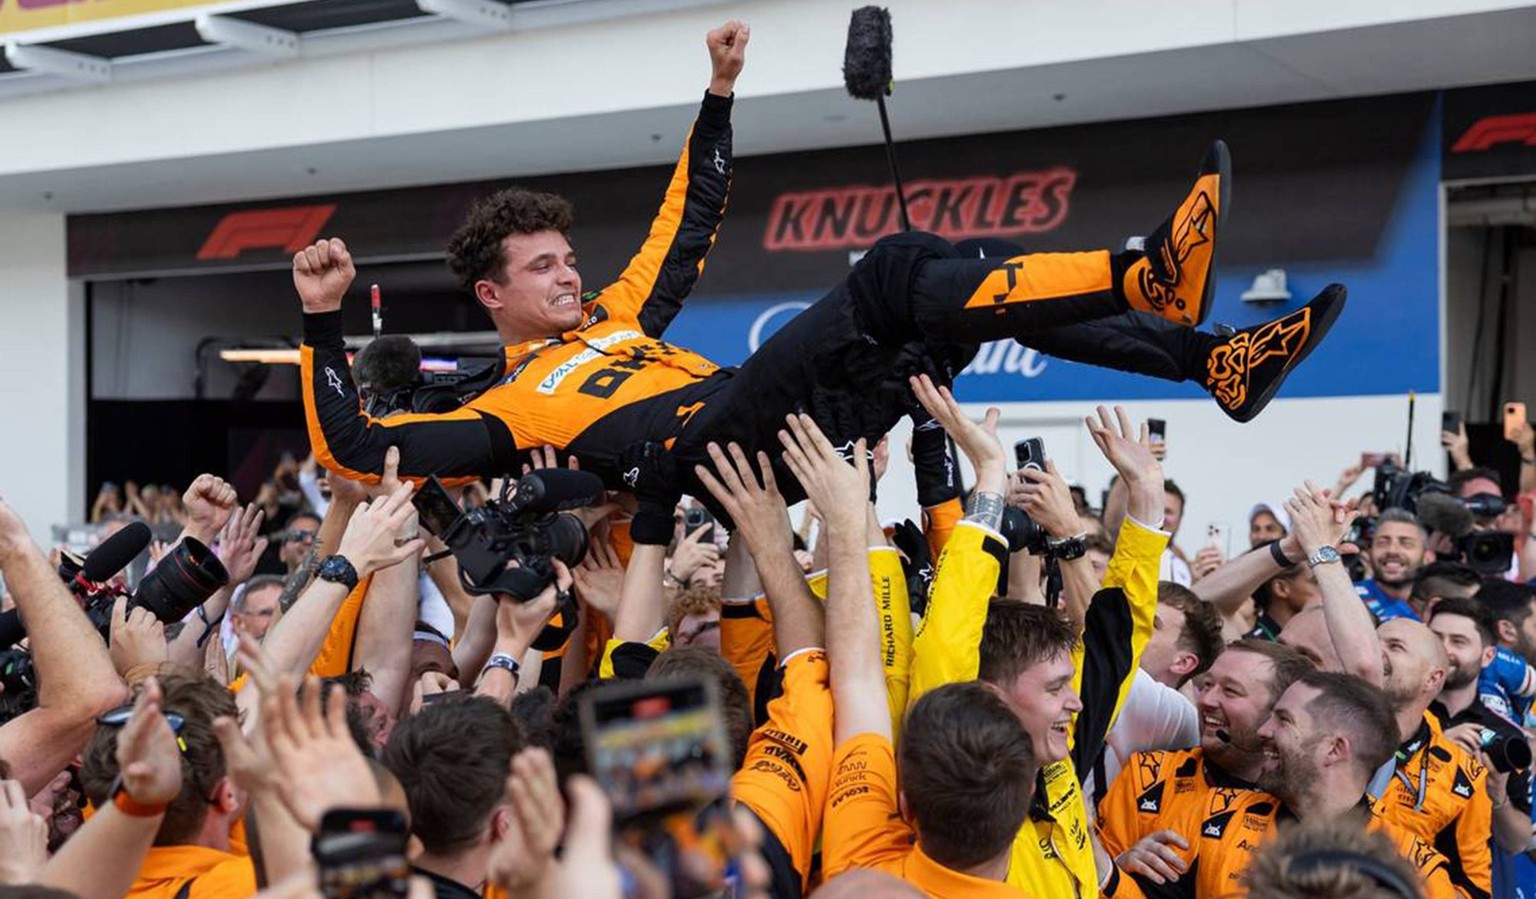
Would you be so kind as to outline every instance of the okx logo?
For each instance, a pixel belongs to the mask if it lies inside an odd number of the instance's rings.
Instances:
[[[197,254],[197,259],[205,261],[234,259],[247,250],[260,249],[280,249],[286,253],[297,253],[314,240],[336,209],[335,204],[324,204],[239,211],[225,215],[214,227]]]

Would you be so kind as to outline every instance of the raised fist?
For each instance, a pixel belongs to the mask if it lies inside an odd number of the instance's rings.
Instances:
[[[712,65],[712,76],[710,92],[720,96],[728,96],[732,93],[734,84],[744,65],[744,52],[750,36],[750,29],[746,24],[736,20],[732,20],[706,33],[706,43],[710,53]]]
[[[318,241],[295,254],[293,262],[294,283],[303,303],[305,313],[333,312],[341,307],[343,297],[357,274],[350,254],[342,239],[332,238]]]

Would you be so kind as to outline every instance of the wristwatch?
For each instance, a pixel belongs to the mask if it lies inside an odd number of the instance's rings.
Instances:
[[[351,590],[357,586],[359,579],[358,573],[352,563],[342,555],[332,555],[322,560],[317,570],[317,577],[327,581],[340,584]]]
[[[486,662],[481,672],[482,676],[492,668],[500,668],[506,670],[515,677],[520,677],[520,664],[512,655],[504,653],[494,653]]]
[[[1081,534],[1071,537],[1059,539],[1048,539],[1047,544],[1053,554],[1061,561],[1071,561],[1083,557],[1086,553],[1086,544],[1085,540],[1086,534]]]
[[[1332,563],[1341,561],[1341,556],[1337,549],[1330,545],[1323,545],[1307,559],[1308,566],[1314,568],[1322,564]]]

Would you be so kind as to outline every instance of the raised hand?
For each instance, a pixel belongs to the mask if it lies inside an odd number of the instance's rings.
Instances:
[[[617,610],[622,592],[625,570],[616,553],[606,540],[592,540],[586,556],[577,568],[572,570],[573,581],[579,596],[588,605],[603,614],[612,622]]]
[[[198,476],[183,494],[182,501],[187,514],[186,534],[208,544],[219,533],[235,510],[238,500],[235,489],[221,478],[207,473]]]
[[[126,679],[130,671],[143,666],[155,666],[165,663],[168,658],[168,648],[163,625],[148,609],[141,607],[129,609],[127,597],[119,597],[114,601],[109,626],[109,653],[117,673]]]
[[[709,92],[718,96],[727,97],[732,94],[735,82],[744,66],[744,52],[750,37],[750,29],[746,24],[736,20],[731,20],[706,34],[706,42],[711,58],[712,74]]]
[[[707,448],[714,465],[714,472],[701,465],[695,466],[695,474],[736,524],[736,529],[754,556],[763,551],[789,549],[794,543],[786,504],[778,490],[768,455],[762,451],[756,454],[756,471],[741,446],[733,442],[724,449],[712,441]],[[677,561],[674,555],[673,570],[676,575]]]
[[[351,255],[341,239],[333,238],[319,240],[297,253],[293,260],[293,279],[306,313],[322,313],[340,309],[343,297],[354,280],[356,272]]]
[[[388,568],[420,553],[425,545],[415,526],[416,512],[410,501],[412,489],[409,483],[399,485],[391,494],[377,498],[355,510],[340,541],[338,553],[351,562],[360,578],[382,569]]]
[[[152,677],[146,679],[135,701],[132,715],[117,737],[116,756],[124,787],[130,799],[145,805],[167,805],[179,795],[182,784],[181,756],[177,740],[161,710],[162,694],[156,679]]]
[[[701,568],[707,565],[712,566],[718,564],[720,557],[719,549],[713,542],[704,542],[703,537],[712,525],[705,524],[684,535],[678,542],[671,559],[669,573],[679,584],[686,585],[690,577]]]
[[[1326,492],[1309,480],[1304,487],[1295,488],[1293,497],[1285,501],[1285,506],[1291,517],[1291,530],[1303,555],[1309,557],[1324,545],[1334,545],[1351,526],[1359,514],[1354,508],[1335,503]]]
[[[496,627],[497,633],[494,652],[507,654],[520,659],[541,632],[558,607],[558,595],[571,589],[573,581],[572,571],[561,561],[556,559],[552,561],[556,579],[530,601],[522,602],[501,596],[497,597]]]
[[[303,827],[314,832],[326,811],[338,807],[373,807],[380,804],[380,793],[367,761],[352,739],[346,721],[346,695],[341,685],[332,684],[322,713],[320,680],[306,677],[302,698],[296,698],[293,678],[281,676],[275,694],[263,698],[262,726],[277,771],[280,794],[285,805]]]
[[[787,429],[779,431],[779,439],[784,448],[784,461],[826,518],[829,528],[864,528],[867,521],[867,507],[869,500],[870,473],[867,466],[867,443],[861,438],[854,445],[851,464],[843,460],[812,419],[806,414],[786,416]]]
[[[20,781],[0,780],[0,885],[20,885],[32,883],[48,861],[48,824],[44,817],[32,811],[28,804],[26,793]]]
[[[515,895],[533,890],[555,871],[554,850],[564,829],[565,811],[551,758],[545,749],[528,747],[512,758],[505,789],[514,813],[508,819],[508,834],[495,844],[488,864],[490,879]]]
[[[955,441],[976,470],[979,486],[984,474],[993,475],[1000,486],[1005,476],[1007,461],[1005,452],[996,432],[1000,411],[995,408],[988,408],[983,421],[979,423],[967,417],[947,387],[936,387],[926,374],[910,378],[910,385],[918,401]]]
[[[1171,883],[1180,880],[1188,869],[1187,865],[1170,846],[1188,849],[1188,840],[1174,830],[1162,830],[1145,837],[1117,858],[1116,863],[1124,872],[1142,875],[1158,884]]]
[[[241,584],[252,576],[260,559],[268,548],[269,539],[260,535],[266,512],[259,506],[253,503],[231,516],[220,534],[217,555],[229,573],[231,586]]]
[[[17,553],[38,551],[24,522],[10,505],[0,498],[0,562]]]
[[[1036,523],[1045,528],[1049,536],[1057,540],[1073,537],[1083,530],[1067,483],[1061,476],[1053,462],[1047,460],[1047,470],[1041,471],[1032,467],[1021,470],[1018,474],[1022,482],[1018,491],[1020,505]]]
[[[1090,435],[1102,453],[1115,469],[1128,490],[1128,512],[1134,519],[1148,525],[1157,525],[1163,521],[1163,469],[1153,454],[1145,421],[1137,431],[1123,406],[1115,406],[1113,418],[1105,406],[1097,406],[1097,420],[1091,416],[1084,418]]]

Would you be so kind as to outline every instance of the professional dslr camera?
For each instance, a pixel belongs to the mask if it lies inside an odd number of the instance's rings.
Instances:
[[[532,601],[555,580],[554,558],[571,568],[580,563],[588,550],[588,534],[581,520],[562,512],[595,504],[605,497],[604,485],[596,475],[576,470],[544,469],[505,484],[499,497],[469,511],[462,510],[436,477],[430,477],[412,499],[424,526],[444,542],[458,563],[462,585],[469,594],[502,594],[518,602]],[[561,647],[576,625],[576,604],[568,590],[559,596],[560,627],[549,625],[532,646],[547,651]]]
[[[1402,508],[1415,514],[1428,530],[1443,534],[1452,541],[1452,550],[1440,550],[1436,553],[1445,561],[1463,561],[1480,575],[1501,575],[1510,569],[1514,551],[1514,536],[1502,532],[1476,529],[1475,520],[1493,518],[1503,513],[1507,505],[1502,497],[1492,494],[1481,494],[1463,499],[1454,496],[1449,484],[1436,479],[1428,472],[1408,472],[1388,461],[1378,467],[1373,493],[1377,509]]]
[[[359,351],[354,362],[354,371],[366,413],[375,418],[383,418],[395,412],[438,414],[456,410],[501,379],[505,363],[503,358],[466,357],[458,359],[453,370],[421,372],[422,353],[412,339],[403,335],[385,335],[375,339]]]

